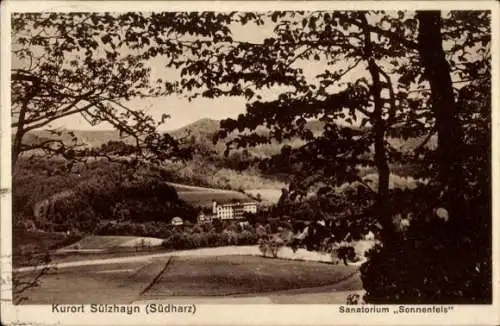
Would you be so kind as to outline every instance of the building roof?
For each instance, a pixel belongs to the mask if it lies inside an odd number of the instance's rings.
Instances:
[[[258,202],[223,202],[225,203],[216,202],[217,204],[217,206],[233,206],[250,205],[258,205]]]

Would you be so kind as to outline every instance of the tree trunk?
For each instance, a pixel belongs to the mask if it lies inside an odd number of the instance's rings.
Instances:
[[[12,149],[11,153],[12,157],[11,156],[12,171],[16,170],[15,169],[17,160],[21,152],[22,148],[22,140],[25,133],[24,126],[25,117],[26,113],[26,105],[23,105],[23,106],[20,111],[17,130],[14,136],[14,139],[12,143]]]
[[[436,121],[436,129],[438,134],[437,161],[440,183],[443,189],[443,200],[449,211],[459,209],[460,199],[462,174],[460,149],[462,141],[460,124],[457,115],[457,106],[455,102],[449,64],[446,59],[442,44],[441,25],[441,13],[437,11],[422,11],[417,13],[419,24],[419,52],[422,64],[425,70],[425,75],[430,84],[431,92],[431,102]]]
[[[392,216],[390,207],[389,192],[389,184],[390,170],[387,160],[385,144],[385,122],[383,118],[383,102],[381,97],[382,85],[380,78],[380,70],[375,61],[373,56],[373,52],[368,24],[366,17],[362,14],[361,19],[365,27],[364,32],[365,43],[364,48],[364,56],[368,63],[368,67],[372,80],[371,92],[374,98],[374,109],[372,117],[374,133],[375,164],[378,174],[378,186],[376,200],[376,210],[379,221],[382,227],[382,238],[385,244],[393,239],[394,233],[394,226],[392,222]]]
[[[40,85],[39,80],[35,80],[30,80],[32,84],[23,100],[19,114],[17,128],[14,138],[12,146],[11,156],[12,171],[16,170],[15,169],[17,160],[22,151],[22,140],[26,133],[25,127],[26,115],[29,110],[29,104],[32,99],[40,92]]]
[[[382,89],[381,85],[380,76],[377,65],[371,57],[369,63],[369,68],[373,81],[372,91],[375,101],[375,108],[373,113],[374,129],[374,134],[375,164],[377,169],[378,175],[377,203],[376,201],[377,211],[383,230],[383,235],[385,244],[393,238],[393,226],[389,195],[389,184],[390,170],[387,161],[385,143],[385,122],[382,117],[382,106],[381,93]]]

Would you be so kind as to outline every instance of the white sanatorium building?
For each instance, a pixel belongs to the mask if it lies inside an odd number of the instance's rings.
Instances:
[[[239,219],[243,218],[244,213],[253,213],[253,214],[257,213],[257,202],[249,202],[239,203],[241,202],[233,203],[218,203],[214,200],[212,210],[213,217],[223,220]]]

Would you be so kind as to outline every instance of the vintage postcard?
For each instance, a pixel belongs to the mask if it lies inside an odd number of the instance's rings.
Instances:
[[[1,323],[7,325],[393,325],[500,325],[498,252],[498,199],[499,58],[499,4],[495,1],[346,1],[6,1],[2,3],[1,108]]]

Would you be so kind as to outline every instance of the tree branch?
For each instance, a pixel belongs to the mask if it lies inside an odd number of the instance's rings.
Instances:
[[[294,62],[302,56],[313,48],[312,46],[307,46],[305,50],[302,51],[293,58],[292,59],[285,67],[286,68],[290,67]]]
[[[424,139],[418,146],[413,149],[413,152],[416,153],[426,145],[434,134],[435,134],[437,130],[434,126],[432,129]]]
[[[367,31],[375,33],[393,40],[399,42],[408,48],[414,50],[418,50],[418,43],[414,41],[407,39],[399,34],[391,31],[382,29],[382,28],[361,22],[356,19],[352,18],[347,18],[348,22],[362,29],[366,29]]]
[[[391,80],[387,73],[379,66],[377,66],[379,71],[384,77],[385,78],[388,85],[389,94],[390,98],[390,107],[388,121],[390,121],[394,119],[396,113],[395,96],[394,91]]]

